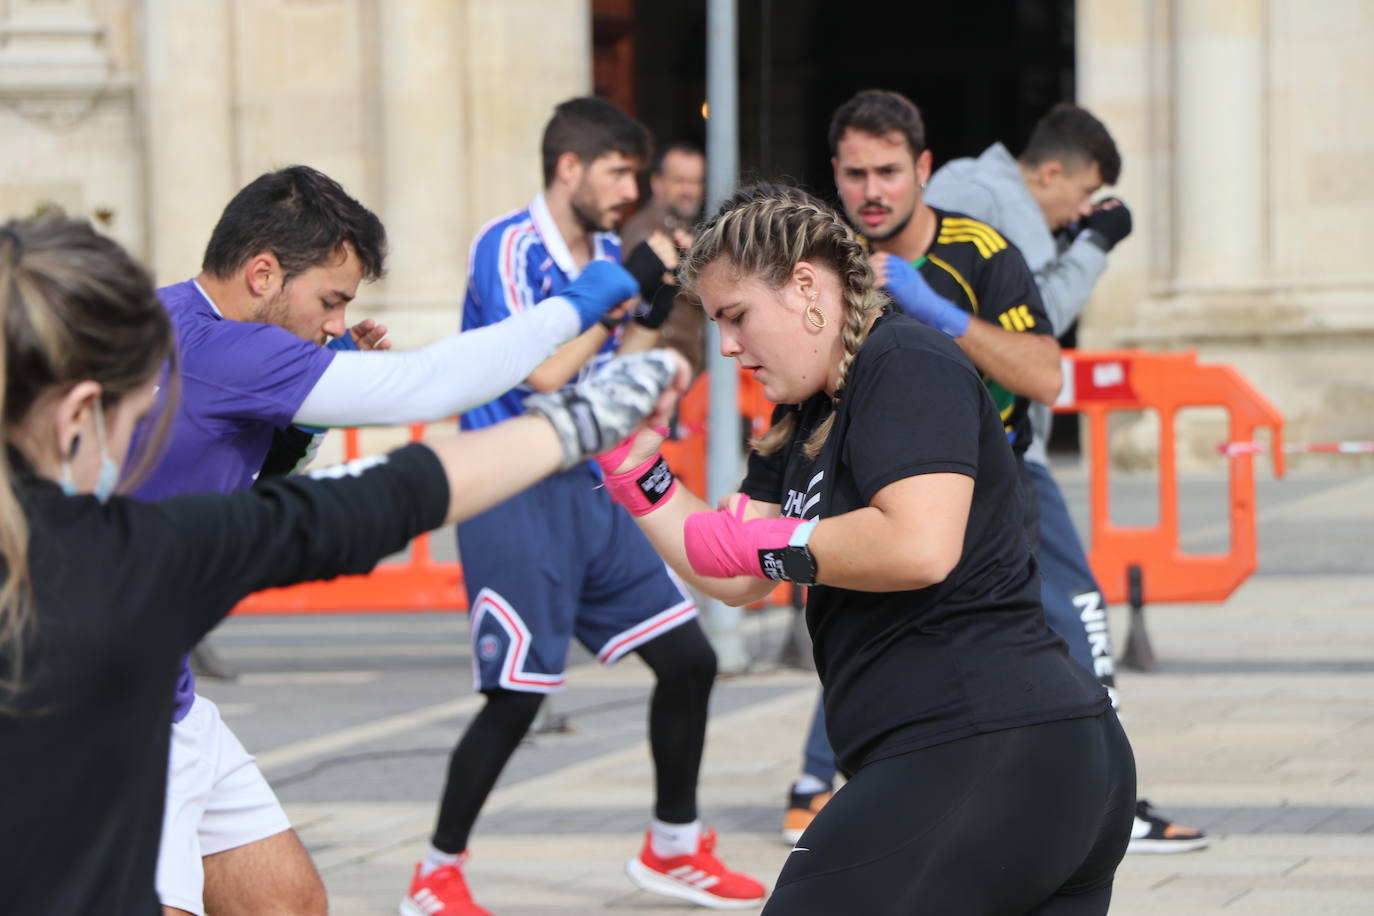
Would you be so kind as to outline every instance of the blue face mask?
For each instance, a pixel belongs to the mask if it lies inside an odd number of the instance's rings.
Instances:
[[[100,503],[106,503],[114,493],[119,482],[120,470],[108,453],[103,417],[103,411],[98,398],[94,406],[94,413],[98,447],[100,454],[100,466],[92,494]],[[59,482],[62,491],[69,496],[77,495],[77,490],[73,479],[69,460],[64,457],[62,461],[61,476]]]

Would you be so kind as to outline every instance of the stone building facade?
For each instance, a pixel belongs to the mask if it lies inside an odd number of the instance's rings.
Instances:
[[[356,310],[388,321],[400,346],[416,345],[454,329],[470,239],[488,218],[525,202],[539,183],[538,134],[554,103],[592,88],[591,0],[0,0],[0,214],[24,214],[51,203],[90,216],[149,262],[161,283],[194,274],[211,226],[233,191],[266,168],[303,161],[332,174],[383,217],[393,240],[388,279],[364,291]],[[1078,99],[1110,124],[1127,162],[1120,194],[1134,206],[1137,234],[1116,252],[1081,330],[1085,347],[1197,348],[1203,360],[1233,362],[1287,414],[1290,440],[1374,439],[1374,259],[1367,254],[1374,218],[1374,5],[1364,0],[1077,0]],[[1183,436],[1199,456],[1218,440],[1209,420]]]
[[[1137,235],[1115,252],[1083,326],[1082,346],[1197,350],[1202,361],[1232,363],[1284,413],[1289,441],[1374,440],[1374,263],[1366,244],[1374,228],[1374,4],[1354,0],[1077,0],[1078,100],[1108,122],[1126,159],[1120,195],[1133,205]],[[1224,435],[1215,416],[1178,430],[1193,466],[1217,466],[1212,448]],[[1152,430],[1148,422],[1113,442],[1119,452],[1154,449]],[[1296,464],[1351,466],[1358,458],[1298,458]]]
[[[264,170],[301,161],[329,173],[384,218],[393,245],[388,278],[362,291],[356,311],[384,319],[401,346],[419,344],[455,329],[470,238],[487,219],[526,203],[540,184],[539,132],[556,102],[591,89],[590,9],[583,0],[3,0],[0,32],[0,214],[25,214],[50,203],[93,218],[150,264],[159,282],[174,282],[196,273],[211,228],[233,192]]]

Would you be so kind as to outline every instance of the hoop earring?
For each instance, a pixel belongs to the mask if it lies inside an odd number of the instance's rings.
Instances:
[[[814,299],[805,311],[806,317],[809,323],[814,327],[818,329],[824,328],[828,324],[828,320],[826,316],[817,306]]]

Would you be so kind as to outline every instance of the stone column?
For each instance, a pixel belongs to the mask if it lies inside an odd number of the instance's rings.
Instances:
[[[143,65],[143,114],[148,189],[149,263],[159,284],[175,282],[197,274],[210,232],[237,185],[234,163],[233,104],[229,0],[199,0],[195,4],[176,0],[143,0],[141,10]]]
[[[452,0],[389,0],[379,18],[383,198],[381,215],[392,246],[385,292],[386,319],[395,326],[398,345],[411,346],[452,332],[458,325],[469,232],[464,203],[464,139],[463,8]]]
[[[467,145],[466,160],[470,196],[469,225],[472,233],[501,212],[524,206],[542,186],[539,144],[543,128],[557,103],[592,91],[591,13],[589,0],[466,0],[466,37],[465,41]]]
[[[1265,175],[1267,156],[1265,125],[1265,21],[1263,0],[1174,0],[1173,134],[1174,142],[1174,290],[1181,293],[1215,290],[1249,291],[1266,285],[1268,266],[1264,238],[1269,211]]]
[[[1149,297],[1152,285],[1167,272],[1167,237],[1169,196],[1157,176],[1168,164],[1168,110],[1160,111],[1156,99],[1167,94],[1167,73],[1160,73],[1159,59],[1168,60],[1167,9],[1160,9],[1170,0],[1078,0],[1075,9],[1076,45],[1076,102],[1095,114],[1108,128],[1122,157],[1121,179],[1110,191],[1127,203],[1134,217],[1134,233],[1110,254],[1110,267],[1097,283],[1079,324],[1078,343],[1086,349],[1116,346],[1119,329],[1135,322],[1140,303]]]

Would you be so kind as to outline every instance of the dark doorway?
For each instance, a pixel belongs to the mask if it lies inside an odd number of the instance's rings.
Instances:
[[[833,201],[834,189],[826,137],[830,113],[856,91],[874,86],[906,93],[922,110],[936,166],[952,158],[977,154],[996,140],[1019,152],[1037,119],[1056,102],[1074,100],[1074,0],[969,0],[954,3],[854,4],[830,0],[739,0],[740,156],[742,178],[785,178]],[[682,139],[704,145],[706,0],[676,0],[670,3],[638,3],[635,14],[636,113],[661,143]],[[1076,415],[1065,416],[1056,422],[1052,448],[1077,449]]]
[[[825,139],[830,112],[857,90],[874,86],[902,91],[922,108],[936,161],[975,154],[997,139],[1016,149],[1023,144],[1033,123],[1055,102],[1074,99],[1074,0],[977,0],[948,4],[853,5],[832,0],[739,0],[742,169],[746,176],[789,177],[828,197],[833,191]],[[636,10],[637,114],[662,142],[677,138],[704,141],[702,106],[705,96],[705,0],[681,0],[671,3],[640,3]]]

